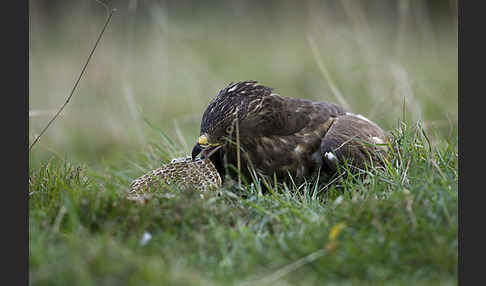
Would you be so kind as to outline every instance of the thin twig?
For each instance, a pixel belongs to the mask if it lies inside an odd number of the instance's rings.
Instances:
[[[36,138],[30,146],[29,148],[29,152],[30,152],[34,145],[38,142],[40,138],[59,115],[61,113],[72,97],[76,88],[79,83],[94,52],[105,30],[111,19],[113,14],[116,10],[117,9],[112,9],[99,35],[92,50],[91,51],[89,56],[83,67],[81,72],[75,83],[72,90],[71,90],[70,94],[65,102],[54,116],[48,123],[41,132]]]

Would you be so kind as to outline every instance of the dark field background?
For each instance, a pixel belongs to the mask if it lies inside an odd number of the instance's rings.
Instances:
[[[187,153],[198,135],[200,118],[207,104],[228,82],[253,79],[272,87],[281,95],[329,101],[347,105],[351,111],[367,116],[389,130],[396,127],[398,119],[420,120],[433,138],[447,138],[456,134],[458,113],[457,5],[455,1],[150,1],[107,1],[109,7],[117,9],[72,100],[29,155],[33,167],[53,155],[87,163],[96,168],[102,161],[127,157],[159,139],[147,121],[175,139]],[[89,1],[30,1],[29,95],[29,139],[31,143],[67,97],[107,16],[107,10],[95,0]]]
[[[324,285],[420,285],[457,285],[458,239],[458,25],[457,1],[389,0],[350,1],[125,1],[108,1],[109,9],[117,9],[73,97],[61,115],[29,153],[29,281],[31,285]],[[325,186],[314,184],[313,178],[301,186],[277,184],[258,178],[241,187],[225,186],[217,192],[202,193],[174,188],[153,190],[153,197],[143,205],[127,200],[124,192],[132,180],[176,157],[189,154],[198,135],[201,116],[207,105],[229,82],[256,79],[282,95],[338,103],[375,121],[391,133],[391,149],[385,166],[370,167],[362,177],[338,176]],[[33,140],[65,101],[110,11],[97,1],[33,0],[29,2],[29,142]]]

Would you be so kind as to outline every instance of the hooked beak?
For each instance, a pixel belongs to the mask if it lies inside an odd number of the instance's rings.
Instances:
[[[193,148],[192,151],[192,159],[194,162],[195,157],[203,150],[198,142]]]
[[[213,154],[220,148],[224,145],[222,144],[217,143],[213,144],[209,144],[206,135],[201,135],[198,139],[198,141],[192,150],[192,160],[194,160],[198,154],[202,153],[200,158],[204,159],[208,158]]]

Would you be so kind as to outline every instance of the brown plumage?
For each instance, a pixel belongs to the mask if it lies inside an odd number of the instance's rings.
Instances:
[[[370,161],[379,162],[378,154],[384,147],[375,145],[387,142],[386,134],[378,125],[359,115],[352,114],[335,104],[280,96],[272,92],[271,88],[259,84],[255,81],[244,82],[232,83],[220,91],[217,97],[210,102],[202,117],[200,136],[192,152],[193,159],[200,153],[203,158],[209,157],[222,176],[227,173],[236,178],[235,168],[227,168],[228,164],[237,167],[237,160],[236,135],[239,135],[241,173],[248,177],[250,165],[263,174],[272,176],[274,173],[278,179],[287,179],[290,174],[297,182],[315,174],[320,170],[323,174],[330,175],[336,170],[338,164],[346,160],[353,162],[359,167]]]
[[[237,145],[239,141],[241,174],[249,177],[249,166],[253,166],[256,170],[265,175],[275,175],[281,180],[288,179],[289,174],[298,182],[321,171],[321,179],[334,175],[340,163],[347,161],[359,168],[363,168],[366,163],[380,163],[380,154],[386,151],[387,136],[380,127],[363,116],[351,114],[336,104],[285,97],[272,93],[272,89],[258,84],[255,80],[230,84],[219,92],[218,96],[210,102],[202,117],[200,136],[192,152],[192,157],[176,158],[169,163],[140,177],[132,182],[128,195],[131,200],[143,201],[150,197],[149,190],[160,182],[166,184],[205,191],[219,188],[227,172],[236,179],[238,173],[229,166],[238,167]],[[196,159],[200,152],[202,158]]]

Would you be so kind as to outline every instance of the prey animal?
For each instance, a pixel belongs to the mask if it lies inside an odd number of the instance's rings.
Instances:
[[[353,114],[336,104],[282,96],[274,93],[272,88],[260,84],[256,81],[245,81],[228,84],[209,104],[203,114],[200,129],[200,134],[192,151],[192,160],[199,156],[203,159],[209,159],[215,166],[222,178],[226,175],[235,178],[239,174],[249,178],[252,169],[264,175],[273,176],[280,180],[292,179],[299,182],[319,173],[328,177],[335,173],[339,165],[346,161],[357,168],[362,168],[366,164],[379,164],[386,149],[387,135],[378,125],[361,115]]]

